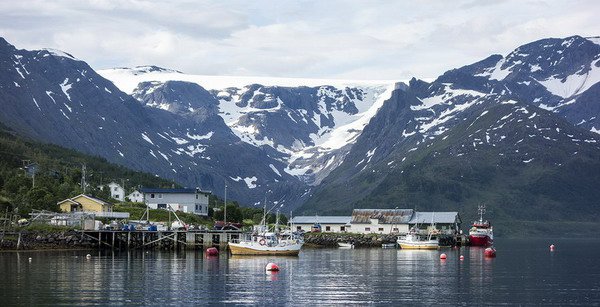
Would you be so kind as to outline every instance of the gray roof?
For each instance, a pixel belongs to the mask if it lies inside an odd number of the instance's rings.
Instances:
[[[414,209],[354,209],[352,215],[352,224],[370,224],[372,219],[378,219],[380,224],[406,224],[410,220],[413,215]]]
[[[322,224],[350,224],[351,216],[294,216],[291,221],[292,223],[297,224],[313,224],[317,223]]]
[[[198,188],[177,188],[173,189],[167,188],[140,188],[139,191],[146,194],[151,193],[162,193],[166,194],[170,193],[185,194],[193,194],[198,193],[208,194],[212,193],[208,191],[203,191]]]
[[[432,223],[441,224],[451,224],[458,220],[459,224],[461,221],[458,212],[415,212],[415,213],[408,223],[411,224],[428,224]]]

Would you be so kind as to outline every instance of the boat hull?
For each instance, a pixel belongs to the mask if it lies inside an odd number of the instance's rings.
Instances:
[[[271,255],[294,256],[298,256],[302,245],[297,245],[281,247],[272,247],[272,248],[260,246],[261,247],[256,247],[248,245],[237,244],[233,243],[229,243],[229,248],[232,255]]]
[[[436,244],[415,244],[399,243],[400,248],[403,249],[413,249],[432,250],[436,250],[440,247]]]
[[[469,238],[471,247],[472,246],[489,246],[493,244],[492,239],[488,236],[478,236],[470,235]]]

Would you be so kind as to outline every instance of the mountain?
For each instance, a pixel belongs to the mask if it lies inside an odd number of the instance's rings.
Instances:
[[[600,181],[600,136],[596,132],[599,102],[596,94],[600,85],[596,79],[600,47],[592,40],[578,37],[563,39],[545,39],[520,47],[505,57],[495,55],[477,63],[447,72],[431,83],[413,79],[406,88],[396,90],[366,127],[342,163],[313,192],[301,210],[308,214],[347,214],[354,208],[379,207],[419,208],[425,210],[459,211],[467,222],[475,216],[476,206],[482,202],[488,204],[490,218],[506,226],[516,222],[544,222],[595,221],[598,217],[597,201],[600,197],[597,186]]]
[[[129,95],[122,92],[111,82],[98,75],[90,66],[66,53],[52,50],[19,50],[1,38],[0,43],[0,122],[22,135],[36,140],[59,145],[104,158],[112,162],[174,180],[185,186],[199,186],[207,190],[212,190],[218,195],[223,194],[225,182],[229,184],[229,196],[246,204],[253,204],[262,200],[267,191],[272,191],[272,197],[283,203],[296,203],[304,191],[305,186],[300,180],[282,171],[287,166],[264,150],[241,141],[216,113],[217,100],[196,84],[175,83],[166,85],[154,94],[166,89],[177,89],[178,94],[174,96],[162,95],[163,99],[183,99],[192,99],[194,110],[187,109],[165,110],[144,105]],[[147,99],[152,99],[152,92],[138,93]],[[147,72],[164,70],[152,66]]]
[[[348,214],[353,207],[415,207],[434,210],[459,210],[466,221],[473,217],[476,205],[486,201],[492,219],[502,222],[590,221],[597,217],[598,149],[600,121],[600,39],[575,36],[562,39],[550,38],[523,45],[507,55],[493,55],[475,63],[449,71],[430,82],[414,79],[408,82],[299,79],[248,77],[226,77],[193,75],[154,66],[109,69],[96,72],[85,63],[66,53],[53,50],[21,51],[4,41],[0,40],[0,121],[25,136],[100,156],[125,166],[159,175],[187,186],[200,186],[222,196],[225,183],[229,185],[229,196],[249,206],[266,198],[286,210],[302,205],[301,210],[309,214]]]
[[[145,106],[157,108],[180,114],[193,113],[195,109],[194,104],[203,101],[216,101],[217,112],[231,130],[244,142],[268,152],[270,156],[285,164],[286,168],[278,170],[297,177],[307,184],[315,186],[333,169],[339,165],[363,128],[386,100],[395,86],[395,82],[333,80],[245,77],[223,77],[192,75],[156,67],[141,66],[134,68],[119,68],[98,71],[102,75],[112,81],[123,91],[131,94]],[[206,93],[193,93],[182,87],[183,83],[190,87],[194,84],[209,90],[211,97]]]

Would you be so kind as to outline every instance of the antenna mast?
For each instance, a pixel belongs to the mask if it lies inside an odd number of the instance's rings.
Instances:
[[[82,173],[81,186],[83,193],[84,195],[86,191],[86,165],[84,164],[82,164]]]

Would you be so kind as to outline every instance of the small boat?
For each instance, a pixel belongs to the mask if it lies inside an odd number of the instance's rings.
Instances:
[[[296,256],[298,255],[304,243],[304,239],[300,233],[292,232],[269,232],[266,223],[266,207],[265,207],[262,220],[260,225],[255,227],[254,232],[242,236],[237,242],[233,241],[228,244],[230,250],[232,255],[273,255]],[[274,229],[278,229],[279,219],[279,214],[277,214],[277,220]]]
[[[430,230],[426,235],[419,232],[417,225],[410,229],[409,233],[404,236],[398,236],[397,242],[401,249],[422,249],[433,250],[439,248],[439,241],[438,236],[439,232],[436,228],[434,222],[434,217],[432,214],[432,218]]]
[[[489,246],[493,244],[493,228],[490,222],[486,220],[483,220],[483,215],[485,212],[485,206],[481,204],[478,208],[480,217],[479,221],[475,221],[469,231],[469,238],[471,246]]]
[[[339,248],[354,248],[354,244],[346,242],[339,242],[337,243]]]
[[[426,235],[422,235],[418,234],[415,230],[411,230],[409,233],[404,236],[398,236],[397,242],[401,249],[428,249],[433,250],[439,248],[439,243],[438,239],[431,234]]]
[[[385,249],[395,249],[397,244],[395,243],[384,243],[386,244],[382,244],[382,248]]]
[[[273,232],[264,232],[260,233],[255,233],[248,236],[238,242],[229,242],[229,248],[232,255],[276,255],[297,256],[302,248],[304,241],[295,235],[278,234]]]

